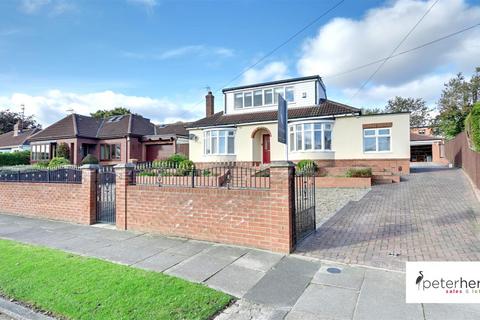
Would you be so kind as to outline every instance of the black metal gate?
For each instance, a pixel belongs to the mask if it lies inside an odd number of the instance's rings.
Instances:
[[[97,223],[104,223],[115,224],[116,210],[116,195],[115,197],[116,189],[116,176],[113,167],[101,167],[98,172],[97,177],[97,196],[96,215],[96,219]]]
[[[295,170],[294,183],[294,214],[293,219],[294,241],[295,245],[315,231],[316,227],[315,187],[315,168],[311,168],[306,168],[302,170]]]

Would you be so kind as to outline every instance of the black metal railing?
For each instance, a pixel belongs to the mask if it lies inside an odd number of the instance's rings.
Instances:
[[[21,182],[44,183],[57,183],[80,184],[82,183],[82,170],[75,166],[67,166],[69,167],[47,168],[33,168],[17,170],[11,169],[0,169],[0,182]]]
[[[214,188],[243,189],[270,189],[270,172],[269,168],[236,166],[231,163],[227,165],[214,163],[210,165],[205,165],[201,168],[197,168],[193,163],[180,163],[166,162],[162,161],[161,163],[150,162],[137,163],[135,168],[131,174],[130,184],[137,185],[172,186],[195,188],[207,187]]]

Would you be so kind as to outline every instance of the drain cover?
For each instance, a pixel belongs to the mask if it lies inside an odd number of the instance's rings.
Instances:
[[[389,252],[388,255],[391,256],[397,257],[400,256],[400,253],[393,252]]]
[[[328,273],[337,274],[341,273],[341,270],[337,268],[331,267],[332,268],[328,268],[327,271]]]

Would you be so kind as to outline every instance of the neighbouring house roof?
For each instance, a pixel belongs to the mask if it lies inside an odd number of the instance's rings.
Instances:
[[[13,130],[9,132],[0,135],[0,148],[17,147],[23,145],[28,145],[30,136],[36,132],[37,132],[41,129],[34,128],[32,129],[24,129],[16,136],[14,136],[14,132]]]
[[[216,127],[214,126],[230,125],[261,122],[274,121],[278,120],[277,111],[267,111],[263,112],[256,112],[225,115],[221,112],[214,114],[213,116],[204,118],[190,124],[187,128]],[[355,113],[359,115],[362,110],[330,100],[324,100],[321,104],[309,107],[293,108],[288,109],[288,120],[297,119],[319,117],[324,117]]]
[[[192,123],[186,122],[177,122],[177,123],[158,125],[156,127],[155,134],[160,135],[168,134],[172,134],[180,136],[188,136],[187,126],[191,124]]]
[[[313,75],[315,76],[310,76],[293,78],[274,81],[259,83],[234,87],[226,88],[221,91],[224,93],[230,91],[238,90],[256,87],[263,86],[275,85],[279,84],[295,82],[309,80],[321,80],[321,77],[318,75]]]
[[[154,134],[155,130],[155,125],[151,123],[149,119],[143,118],[142,116],[133,114],[121,116],[114,116],[103,119],[96,119],[92,117],[75,114],[71,114],[32,136],[31,141],[40,141],[79,137],[83,138],[102,139],[117,138],[131,136],[141,136]]]
[[[434,136],[428,135],[423,135],[414,133],[410,133],[410,141],[429,141],[442,140],[442,138]]]

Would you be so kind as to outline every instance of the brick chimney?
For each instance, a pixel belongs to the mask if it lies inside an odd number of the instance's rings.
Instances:
[[[23,128],[23,124],[21,120],[20,120],[14,125],[14,129],[13,136],[17,136],[21,133],[22,133]]]
[[[209,91],[205,98],[206,98],[206,117],[209,117],[213,115],[214,113],[214,96],[211,91]]]

